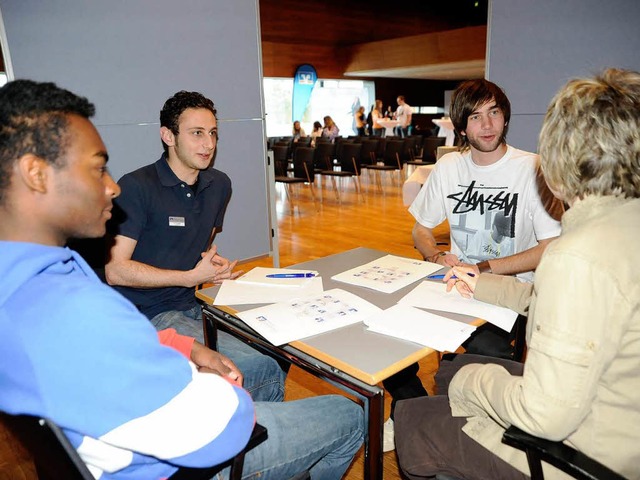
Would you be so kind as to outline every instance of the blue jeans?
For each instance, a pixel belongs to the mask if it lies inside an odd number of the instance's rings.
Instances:
[[[244,377],[243,387],[250,393],[254,401],[280,402],[284,399],[284,384],[286,375],[274,359],[257,351],[229,334],[218,331],[217,351],[231,359],[242,373]],[[198,341],[204,344],[204,338],[202,324],[202,311],[199,305],[185,311],[169,311],[161,313],[152,318],[151,322],[158,331],[168,328],[174,328],[179,334],[193,337]]]
[[[257,421],[269,430],[267,440],[246,454],[242,479],[285,480],[305,470],[309,470],[313,480],[340,480],[363,442],[363,412],[360,406],[345,397],[334,395],[327,395],[286,402],[259,402],[255,404]],[[228,479],[228,469],[220,473],[215,479]]]

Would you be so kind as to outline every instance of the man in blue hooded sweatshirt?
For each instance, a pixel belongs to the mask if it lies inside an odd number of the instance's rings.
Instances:
[[[67,239],[101,237],[111,213],[112,201],[121,191],[106,170],[107,151],[90,118],[95,110],[90,102],[50,83],[17,80],[0,88],[0,321],[0,410],[13,414],[28,414],[48,417],[61,426],[96,478],[156,479],[169,477],[180,466],[209,466],[228,460],[244,447],[256,419],[269,429],[269,439],[246,455],[244,474],[274,479],[288,478],[308,468],[313,478],[340,479],[362,442],[362,411],[356,404],[341,396],[323,396],[292,402],[254,402],[241,387],[242,375],[229,359],[170,329],[158,333],[130,302],[99,280],[80,255],[65,247]]]

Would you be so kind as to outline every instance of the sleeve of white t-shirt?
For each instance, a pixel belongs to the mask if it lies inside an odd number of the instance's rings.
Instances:
[[[434,228],[441,223],[446,218],[445,197],[442,187],[442,169],[437,163],[418,194],[409,208],[409,212],[411,213],[418,223],[427,228]]]

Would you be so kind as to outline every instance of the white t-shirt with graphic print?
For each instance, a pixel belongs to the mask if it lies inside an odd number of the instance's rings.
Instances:
[[[539,195],[536,180],[536,173],[539,163],[537,155],[508,146],[505,155],[493,165],[479,166],[472,162],[470,151],[448,153],[438,161],[409,210],[419,224],[431,229],[437,226],[446,218],[450,224],[451,249],[463,262],[474,264],[484,260],[512,255],[536,246],[538,241],[559,236],[561,229],[560,222],[553,219],[545,209]],[[517,276],[532,281],[532,271]]]

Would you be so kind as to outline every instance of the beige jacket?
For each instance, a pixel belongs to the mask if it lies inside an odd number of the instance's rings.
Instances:
[[[514,278],[482,274],[479,279],[475,294],[476,299],[505,306],[529,315],[527,330],[528,353],[523,377],[513,377],[498,365],[470,365],[461,369],[450,384],[449,395],[453,415],[469,417],[464,429],[468,435],[525,473],[529,473],[523,453],[501,443],[503,429],[512,424],[534,435],[554,440],[562,440],[631,479],[640,479],[640,199],[626,200],[615,197],[589,197],[577,203],[563,215],[563,234],[547,248],[537,269],[533,285],[520,283]],[[546,479],[568,478],[552,467],[545,465]]]

